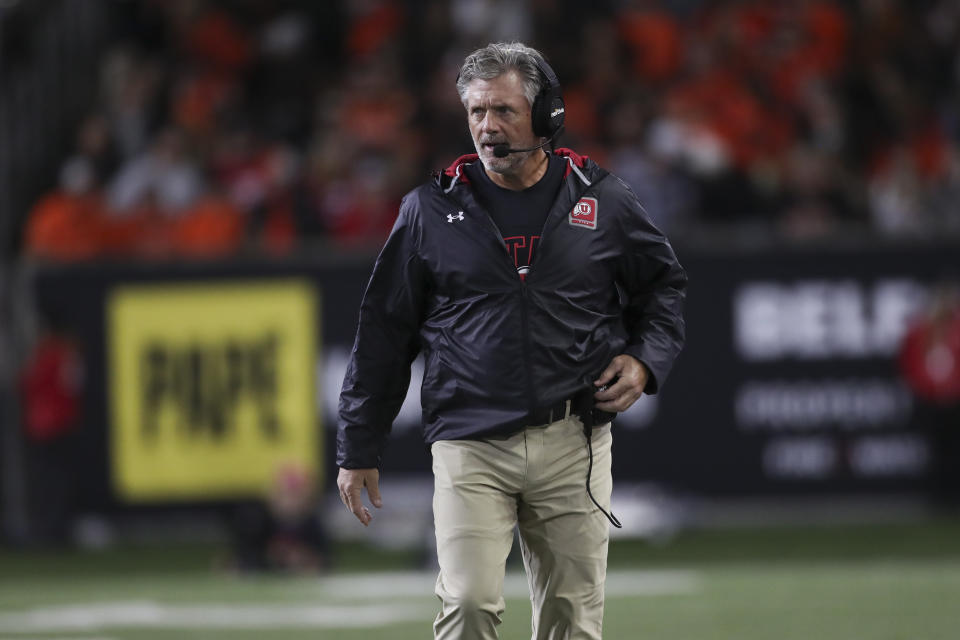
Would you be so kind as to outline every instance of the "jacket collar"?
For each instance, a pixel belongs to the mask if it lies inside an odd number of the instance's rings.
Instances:
[[[469,180],[463,170],[465,166],[471,164],[479,159],[478,153],[460,155],[447,169],[436,174],[439,185],[446,194],[459,184],[469,184]],[[592,181],[586,176],[585,171],[590,172],[591,167],[596,168],[595,164],[585,155],[581,155],[568,148],[561,147],[556,149],[553,153],[566,159],[568,164],[564,176],[565,180],[572,173],[576,174],[577,178],[588,187]]]

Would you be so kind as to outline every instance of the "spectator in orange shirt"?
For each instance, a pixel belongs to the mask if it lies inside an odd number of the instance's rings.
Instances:
[[[27,253],[35,257],[60,261],[70,261],[88,259],[97,256],[101,249],[102,204],[100,194],[95,184],[93,166],[89,160],[79,156],[71,159],[61,168],[58,188],[40,199],[29,214],[26,226],[25,247]]]

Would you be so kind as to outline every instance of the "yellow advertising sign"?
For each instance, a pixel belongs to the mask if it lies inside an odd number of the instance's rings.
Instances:
[[[108,301],[109,383],[112,479],[116,493],[127,501],[204,500],[263,495],[281,466],[295,465],[320,477],[320,428],[315,383],[317,320],[315,291],[308,283],[292,280],[165,285],[132,285],[116,288]]]

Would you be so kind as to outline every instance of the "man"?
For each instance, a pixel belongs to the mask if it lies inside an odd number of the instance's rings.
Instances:
[[[338,440],[339,487],[342,500],[365,526],[372,520],[360,497],[364,486],[374,507],[381,507],[377,472],[386,436],[407,392],[411,360],[422,350],[425,360],[422,399],[425,439],[431,446],[435,479],[434,514],[440,571],[435,590],[443,605],[433,627],[436,639],[494,638],[504,607],[502,592],[505,564],[517,526],[532,596],[534,638],[600,638],[609,527],[606,518],[612,486],[610,417],[661,386],[684,339],[681,311],[687,279],[672,250],[624,182],[567,148],[547,154],[543,149],[560,132],[564,109],[556,76],[536,50],[514,43],[489,45],[467,56],[456,81],[476,150],[404,198],[395,227],[378,258],[362,304],[356,340],[341,395]]]

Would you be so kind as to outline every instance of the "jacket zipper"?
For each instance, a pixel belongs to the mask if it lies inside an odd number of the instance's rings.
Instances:
[[[539,404],[537,395],[532,383],[531,358],[530,334],[528,314],[528,289],[527,280],[533,276],[535,266],[542,252],[547,228],[554,214],[558,198],[548,212],[541,230],[537,250],[531,262],[525,279],[518,276],[520,283],[522,300],[521,305],[521,313],[523,333],[523,339],[522,343],[524,360],[526,364],[527,377],[526,375],[530,411],[534,412]],[[497,232],[502,244],[505,246],[505,242],[488,213],[487,217]],[[579,193],[580,197],[587,189],[583,189]]]
[[[525,374],[525,381],[528,403],[528,409],[531,414],[536,411],[538,404],[537,397],[533,386],[530,354],[531,350],[530,346],[528,300],[527,284],[517,271],[515,265],[506,249],[506,244],[499,229],[487,211],[482,207],[477,207],[483,214],[488,226],[498,242],[498,246],[503,249],[503,256],[507,261],[519,285],[521,297],[521,318],[522,348]],[[444,195],[459,208],[463,208],[449,196]],[[547,220],[542,228],[546,228]]]
[[[487,211],[481,208],[487,221],[488,225],[495,235],[506,259],[510,265],[519,285],[521,297],[521,329],[522,337],[521,341],[525,374],[526,395],[528,400],[528,409],[531,414],[535,412],[538,405],[537,397],[532,380],[530,337],[528,303],[528,289],[525,281],[517,271],[516,265],[506,250],[506,244],[501,232]]]
[[[530,336],[528,304],[528,289],[524,280],[520,277],[521,307],[522,341],[523,360],[525,364],[526,376],[525,376],[527,391],[528,403],[528,407],[531,414],[536,411],[536,408],[539,404],[532,380],[532,375],[530,351]]]

